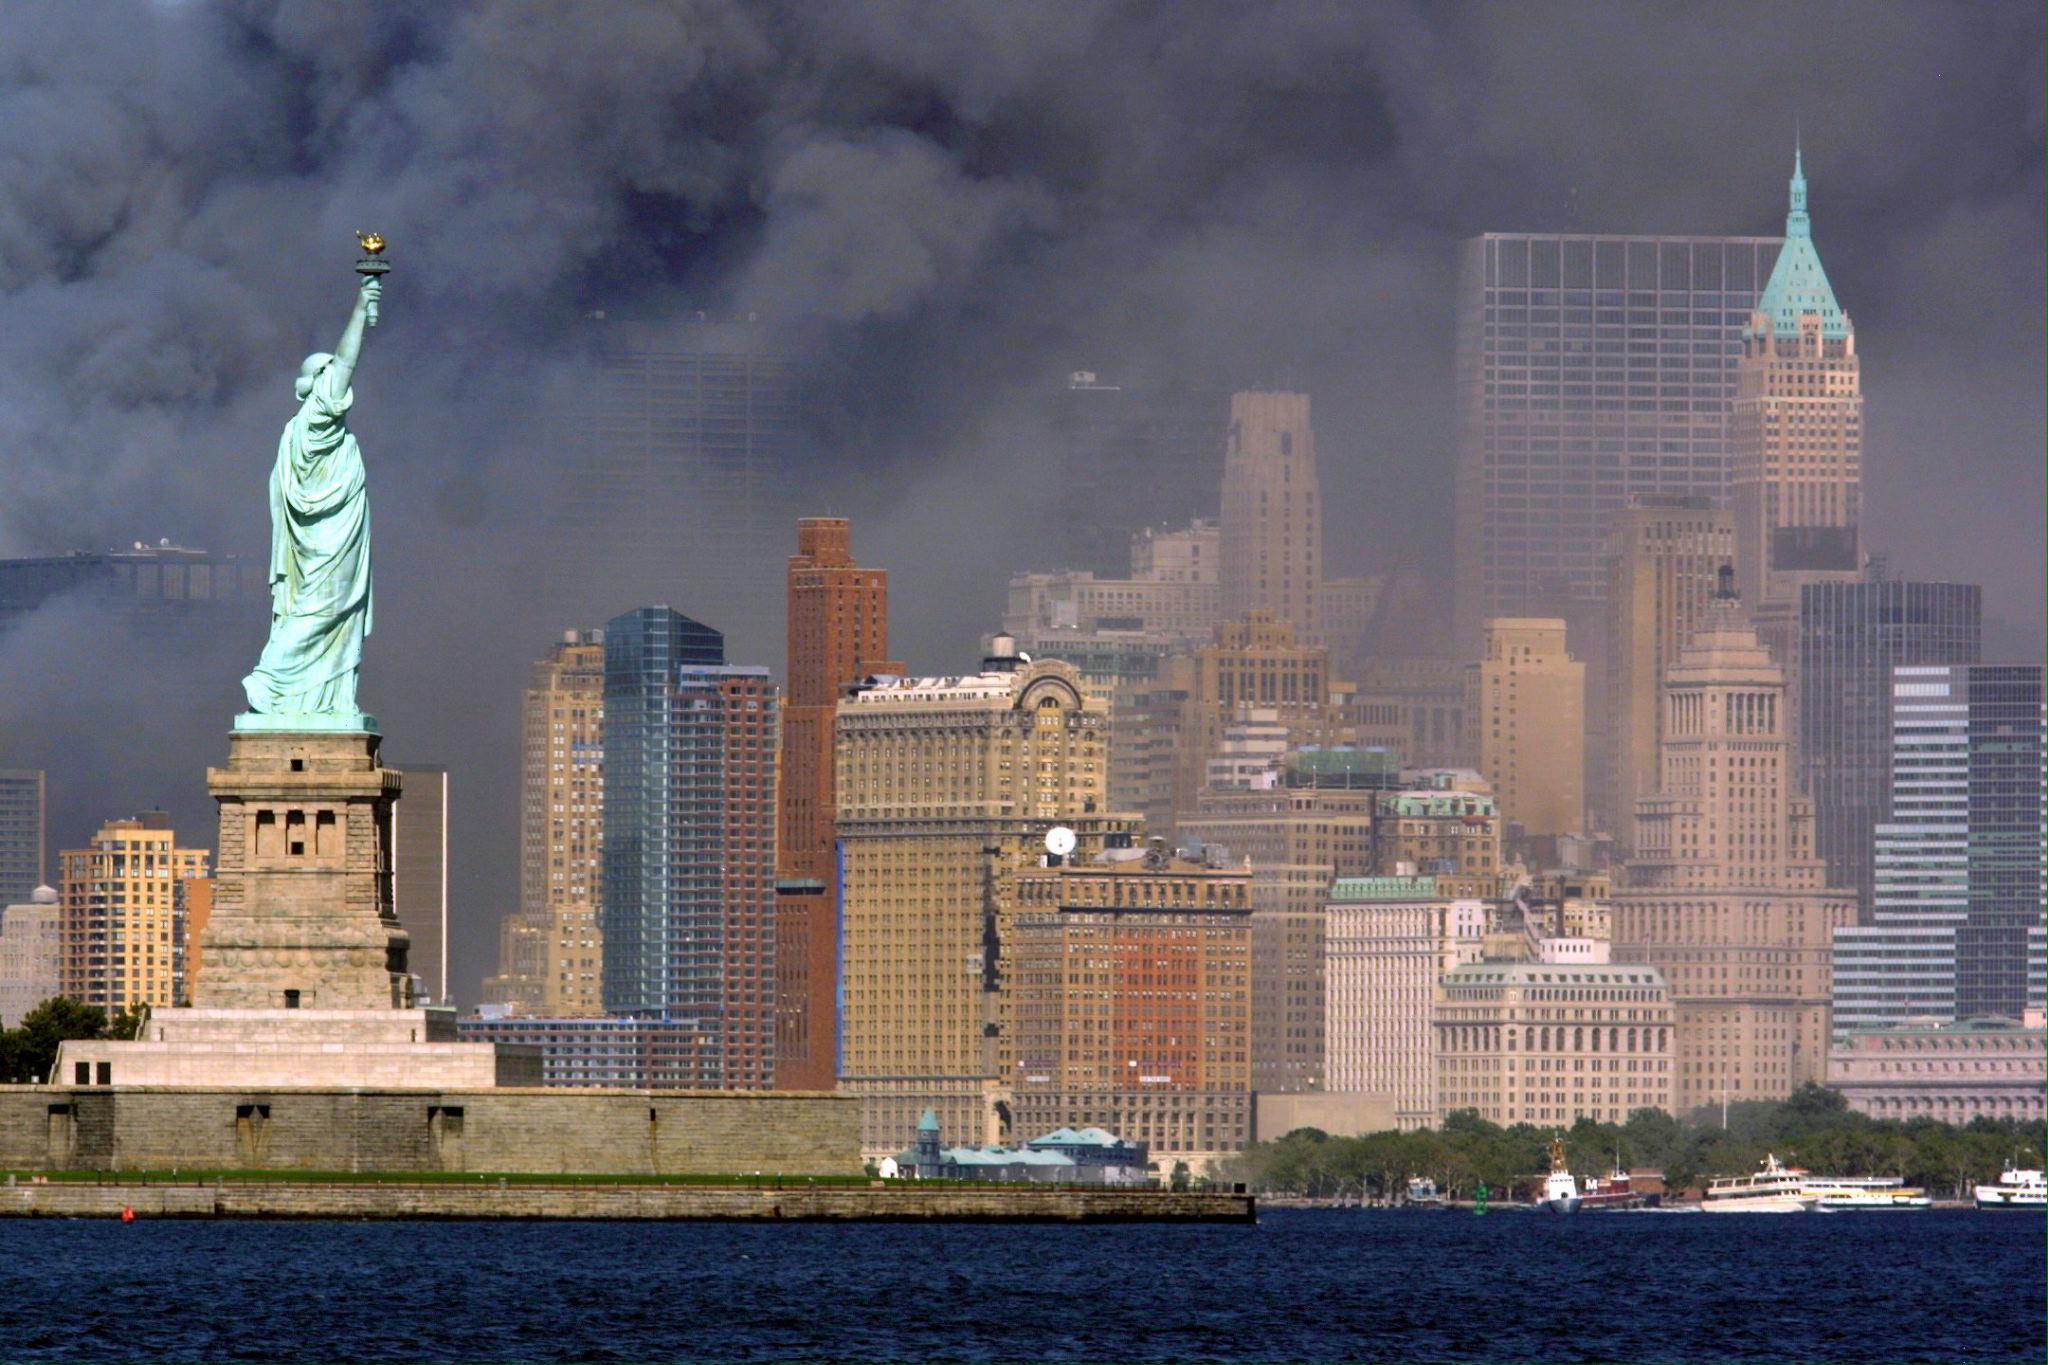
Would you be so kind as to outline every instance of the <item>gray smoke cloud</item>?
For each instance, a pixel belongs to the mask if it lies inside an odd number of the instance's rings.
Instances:
[[[397,263],[358,386],[357,426],[373,471],[380,595],[364,691],[396,761],[447,761],[455,771],[456,982],[471,1000],[514,892],[517,696],[525,665],[554,633],[659,597],[727,629],[736,659],[780,664],[780,618],[692,596],[689,546],[660,561],[576,569],[548,559],[546,535],[589,372],[578,320],[594,308],[657,321],[701,308],[810,319],[803,374],[825,417],[789,506],[855,515],[858,553],[894,570],[897,655],[933,672],[966,662],[1061,492],[1045,474],[1035,403],[1070,370],[1298,383],[1315,394],[1334,570],[1449,565],[1451,279],[1454,242],[1480,230],[1775,232],[1795,123],[1803,127],[1818,242],[1866,357],[1868,540],[1903,573],[1983,581],[1999,654],[2034,656],[2042,639],[2043,16],[2036,6],[1535,4],[838,3],[90,4],[16,2],[0,35],[0,554],[53,553],[158,537],[261,554],[268,537],[262,484],[300,355],[330,345],[348,306],[353,228],[384,230]],[[81,841],[96,819],[160,802],[207,831],[199,765],[217,758],[246,644],[145,651],[60,610],[0,643],[0,761],[50,766],[60,843]],[[759,572],[772,601],[786,541],[761,547]]]

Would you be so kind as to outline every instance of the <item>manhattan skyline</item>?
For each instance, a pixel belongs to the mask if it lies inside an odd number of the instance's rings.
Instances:
[[[451,975],[466,1004],[495,960],[497,918],[517,907],[518,716],[524,671],[551,639],[658,600],[727,634],[730,658],[783,673],[781,616],[697,595],[690,547],[564,575],[546,553],[578,396],[594,381],[581,322],[598,310],[658,325],[745,311],[784,323],[811,411],[801,474],[748,572],[773,601],[796,514],[853,516],[865,560],[892,571],[892,652],[918,674],[970,669],[1061,490],[1047,485],[1042,407],[1077,369],[1114,381],[1294,387],[1313,395],[1331,574],[1451,569],[1452,282],[1459,243],[1488,231],[1776,235],[1797,125],[1828,275],[1855,318],[1867,392],[1865,541],[1900,576],[1984,584],[1986,661],[2037,659],[2042,639],[2041,16],[2017,11],[1815,6],[1718,32],[1659,10],[1274,10],[1263,23],[1202,11],[1179,23],[1120,7],[969,11],[956,32],[919,32],[907,8],[730,8],[689,26],[625,5],[591,10],[369,11],[369,19],[241,17],[166,5],[119,34],[55,8],[28,8],[4,38],[28,75],[15,89],[29,150],[5,172],[27,213],[0,232],[0,282],[14,326],[0,346],[8,499],[0,511],[0,557],[59,554],[164,538],[229,554],[260,546],[264,506],[246,492],[290,380],[270,360],[309,339],[331,305],[303,243],[376,226],[422,304],[369,364],[419,377],[364,414],[388,582],[364,684],[368,708],[451,774]],[[71,847],[109,816],[205,805],[196,774],[236,705],[232,677],[204,641],[151,642],[144,667],[108,667],[129,643],[60,606],[0,636],[0,762],[50,771],[53,842]],[[339,96],[326,105],[299,94],[291,75],[340,38],[316,57]],[[1212,488],[1223,475],[1223,431],[1193,478]],[[558,54],[545,75],[516,60],[522,44]],[[313,222],[281,206],[313,184]],[[175,720],[151,714],[160,687],[180,697]]]

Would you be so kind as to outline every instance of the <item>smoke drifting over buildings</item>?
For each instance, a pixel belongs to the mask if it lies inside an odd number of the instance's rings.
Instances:
[[[158,538],[260,555],[268,539],[262,486],[299,354],[330,347],[347,309],[354,228],[385,232],[394,266],[353,415],[371,470],[381,592],[363,692],[394,748],[451,766],[454,982],[467,1000],[492,956],[497,916],[515,906],[518,697],[526,663],[558,633],[661,599],[726,631],[734,660],[780,666],[780,619],[702,594],[687,539],[641,564],[562,554],[559,496],[584,440],[593,312],[647,323],[746,313],[785,324],[806,413],[786,510],[856,516],[866,556],[894,571],[895,654],[931,670],[966,663],[1063,492],[1043,464],[1045,400],[1075,368],[1134,383],[1281,381],[1314,394],[1332,574],[1406,566],[1449,573],[1451,284],[1456,240],[1483,230],[1774,234],[1797,119],[1830,276],[1856,315],[1868,402],[1865,541],[1905,574],[1985,583],[1986,657],[2025,657],[2041,643],[2043,19],[2037,8],[1840,4],[1714,15],[1675,6],[992,4],[792,4],[247,4],[11,7],[0,37],[0,471],[0,555],[52,554]],[[210,823],[198,769],[217,755],[252,649],[242,639],[134,653],[61,606],[0,639],[0,759],[52,770],[53,838],[80,840],[100,818],[165,803],[197,832]],[[758,552],[762,593],[775,600],[788,521]]]

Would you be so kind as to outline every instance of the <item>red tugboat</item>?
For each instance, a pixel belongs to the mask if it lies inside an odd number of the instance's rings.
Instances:
[[[1632,1190],[1630,1174],[1616,1169],[1605,1177],[1589,1176],[1581,1190],[1580,1211],[1635,1209],[1654,1206],[1659,1200],[1658,1196]]]

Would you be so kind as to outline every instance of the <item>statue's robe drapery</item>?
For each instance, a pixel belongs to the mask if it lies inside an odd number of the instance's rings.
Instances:
[[[273,601],[271,632],[257,666],[243,682],[252,712],[276,715],[343,715],[357,711],[356,686],[363,641],[372,625],[370,527],[365,472],[359,446],[345,424],[353,389],[336,390],[336,370],[330,362],[314,379],[300,410],[283,431],[269,488],[273,532],[270,577]]]

